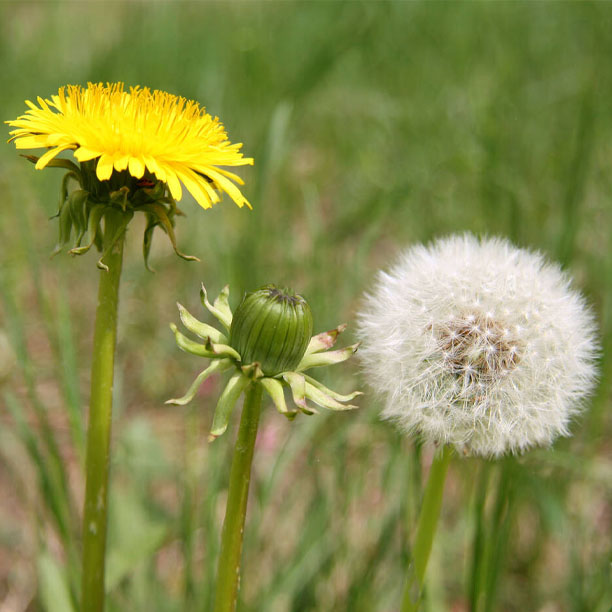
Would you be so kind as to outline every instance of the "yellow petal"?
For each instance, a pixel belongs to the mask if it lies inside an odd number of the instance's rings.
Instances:
[[[197,179],[199,184],[206,192],[210,200],[214,204],[220,202],[220,197],[211,184],[204,178],[197,174]]]
[[[215,166],[215,171],[227,177],[240,185],[244,185],[244,181],[241,177],[234,173],[224,169]],[[210,167],[204,166],[194,166],[195,170],[204,174],[208,174],[208,168]]]
[[[60,153],[68,148],[72,145],[64,145],[52,149],[48,151],[41,156],[36,163],[35,168],[38,169],[42,169],[53,159]]]
[[[128,165],[129,157],[130,156],[125,155],[121,155],[123,156],[115,157],[114,166],[114,168],[118,171],[122,171],[126,169]]]
[[[246,204],[250,209],[250,205],[237,187],[230,181],[219,173],[207,167],[206,174],[216,181],[222,189],[228,194],[239,207],[241,207]]]
[[[96,172],[97,176],[99,180],[108,180],[111,176],[113,169],[113,158],[111,155],[103,154],[100,158],[97,165]]]
[[[46,100],[45,100],[39,96],[37,98],[38,103],[42,110],[49,112],[50,110],[47,104]]]
[[[155,175],[157,179],[161,181],[166,182],[166,172],[160,166],[154,158],[150,156],[145,156],[144,161],[148,170]]]
[[[35,136],[18,136],[15,140],[15,145],[17,149],[31,149],[45,147],[46,145],[46,136],[33,135]]]
[[[128,166],[129,168],[129,172],[132,176],[136,178],[140,178],[144,175],[145,169],[145,165],[142,160],[142,159],[134,157],[130,157]]]
[[[175,171],[171,168],[166,168],[166,180],[172,196],[176,201],[180,201],[182,197],[182,188],[179,180]]]
[[[198,180],[194,178],[194,173],[190,171],[184,172],[177,172],[177,175],[200,206],[206,209],[210,208],[212,205],[210,200],[198,181]]]
[[[82,162],[90,160],[100,156],[103,152],[85,148],[87,147],[81,147],[74,152],[74,156],[78,161]]]

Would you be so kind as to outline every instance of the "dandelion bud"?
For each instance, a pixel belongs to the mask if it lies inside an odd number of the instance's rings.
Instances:
[[[343,362],[350,358],[358,348],[358,344],[330,351],[346,324],[311,337],[313,323],[310,308],[303,298],[288,290],[281,291],[271,284],[245,296],[234,314],[229,307],[229,286],[225,287],[211,305],[206,289],[202,284],[201,298],[204,306],[230,333],[229,340],[225,332],[198,320],[179,304],[180,319],[189,332],[205,341],[199,343],[182,334],[175,325],[171,324],[178,346],[184,351],[212,360],[211,365],[201,372],[183,397],[169,400],[169,404],[184,405],[193,400],[201,384],[213,373],[234,369],[234,374],[229,380],[217,404],[210,435],[211,441],[226,431],[231,413],[241,393],[253,383],[260,384],[273,401],[278,411],[289,419],[293,419],[299,411],[311,415],[318,412],[309,402],[333,411],[351,410],[357,406],[347,403],[362,394],[358,390],[348,394],[337,393],[305,373],[310,368],[327,366]],[[295,409],[286,404],[284,390],[290,388]]]
[[[312,334],[313,322],[311,311],[305,299],[289,290],[281,290],[271,284],[246,295],[234,314],[230,331],[230,345],[241,355],[243,366],[257,362],[265,375],[272,376],[295,369],[305,353]]]

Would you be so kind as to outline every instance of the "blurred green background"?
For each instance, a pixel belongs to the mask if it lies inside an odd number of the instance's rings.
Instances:
[[[430,563],[426,611],[607,612],[612,604],[612,426],[610,393],[612,328],[612,7],[609,3],[229,2],[3,2],[0,6],[1,119],[12,119],[25,112],[24,100],[51,96],[62,84],[120,80],[194,98],[223,121],[233,142],[241,142],[256,164],[241,171],[254,211],[240,210],[228,199],[206,212],[187,196],[180,205],[189,216],[176,224],[180,249],[201,258],[201,264],[177,259],[164,235],[155,236],[151,262],[157,273],[146,272],[141,257],[142,220],[130,225],[121,297],[113,449],[110,551],[108,559],[108,611],[209,611],[234,429],[210,446],[205,442],[220,381],[208,384],[190,408],[166,407],[164,400],[182,394],[204,363],[177,351],[168,323],[177,320],[176,300],[201,317],[198,293],[202,280],[214,295],[229,282],[234,307],[242,292],[268,282],[293,286],[312,302],[317,332],[353,320],[363,292],[404,246],[445,233],[465,230],[507,236],[519,245],[540,249],[569,269],[597,312],[602,331],[601,383],[584,416],[555,448],[497,462],[462,459],[450,466],[441,526]],[[49,257],[57,237],[56,221],[49,221],[57,206],[62,171],[37,172],[8,145],[0,147],[0,612],[70,612],[78,586],[79,518],[83,493],[83,436],[97,280],[96,255]],[[391,612],[398,609],[421,482],[432,454],[379,421],[376,399],[366,395],[358,412],[298,418],[290,425],[268,405],[261,424],[248,514],[240,608],[244,612]],[[357,363],[331,372],[335,389],[363,387]]]

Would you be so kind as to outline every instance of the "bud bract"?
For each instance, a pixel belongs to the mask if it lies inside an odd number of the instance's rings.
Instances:
[[[230,344],[241,356],[243,366],[258,362],[265,376],[274,376],[295,369],[304,355],[312,334],[313,322],[311,311],[305,299],[289,290],[281,290],[272,285],[268,285],[253,292],[247,293],[234,314],[230,331]]]

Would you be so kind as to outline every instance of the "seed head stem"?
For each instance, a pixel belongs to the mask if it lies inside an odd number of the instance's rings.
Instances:
[[[425,574],[439,518],[445,479],[452,451],[450,445],[444,445],[442,451],[434,457],[425,491],[409,566],[402,607],[402,612],[417,612],[420,606]]]

